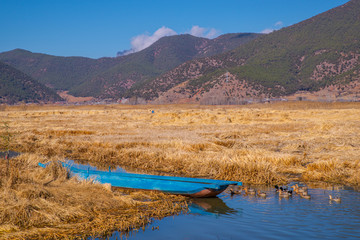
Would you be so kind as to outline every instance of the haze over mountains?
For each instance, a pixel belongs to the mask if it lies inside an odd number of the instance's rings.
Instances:
[[[91,96],[99,99],[110,98],[115,100],[123,98],[139,97],[156,103],[198,102],[210,104],[229,103],[234,100],[239,101],[248,98],[269,98],[289,96],[301,91],[306,92],[327,94],[332,93],[338,97],[349,96],[355,99],[360,95],[360,75],[359,71],[360,43],[360,1],[355,0],[294,25],[266,35],[250,33],[226,34],[214,39],[201,38],[188,35],[176,35],[162,38],[147,48],[139,52],[115,58],[92,59],[81,57],[60,57],[30,52],[21,49],[0,53],[0,60],[30,76],[42,84],[57,91],[66,91],[75,96]]]

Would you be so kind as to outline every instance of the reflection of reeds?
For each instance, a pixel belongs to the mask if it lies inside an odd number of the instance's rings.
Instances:
[[[360,183],[356,173],[360,167],[358,163],[360,137],[358,133],[360,129],[360,103],[321,103],[301,102],[261,105],[237,106],[180,106],[176,105],[154,106],[92,106],[66,107],[46,106],[40,107],[30,106],[26,109],[19,107],[7,107],[5,111],[0,112],[0,120],[6,117],[17,134],[13,148],[23,152],[31,152],[49,156],[62,156],[89,161],[101,166],[119,165],[131,167],[146,171],[158,171],[169,174],[229,179],[253,183],[269,183],[282,182],[294,179],[310,181],[326,181],[356,185]]]
[[[145,192],[135,192],[125,196],[120,192],[112,192],[105,186],[85,181],[78,183],[76,179],[68,179],[67,171],[56,163],[52,163],[45,169],[36,166],[38,161],[46,161],[46,159],[34,154],[25,154],[11,160],[10,175],[6,178],[4,168],[5,162],[0,161],[0,238],[21,239],[37,239],[42,238],[57,239],[83,237],[91,235],[98,236],[110,234],[116,230],[126,231],[135,228],[139,228],[150,222],[152,217],[160,218],[177,213],[186,205],[183,198],[159,193]]]

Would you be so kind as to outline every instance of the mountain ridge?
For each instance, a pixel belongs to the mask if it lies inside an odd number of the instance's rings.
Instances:
[[[0,62],[0,103],[4,103],[11,104],[18,102],[23,102],[27,103],[31,102],[35,103],[60,101],[63,99],[52,90],[43,85],[24,73],[12,67],[7,64]]]
[[[0,60],[17,68],[48,86],[58,90],[67,91],[72,95],[82,97],[92,96],[101,99],[142,98],[154,103],[184,102],[220,104],[242,102],[246,99],[282,98],[286,96],[294,96],[299,93],[326,95],[332,94],[338,97],[349,96],[358,97],[359,92],[360,77],[360,0],[351,0],[345,4],[293,25],[267,34],[239,33],[222,35],[214,39],[199,38],[187,34],[164,37],[142,51],[115,58],[90,59],[79,57],[59,57],[19,50],[0,53]]]
[[[129,88],[135,84],[140,85],[144,82],[161,74],[189,60],[207,55],[217,54],[219,52],[230,50],[242,43],[254,39],[262,34],[248,34],[231,34],[223,35],[215,39],[209,39],[196,37],[187,34],[165,37],[160,39],[149,47],[139,52],[120,57],[93,59],[81,57],[60,57],[38,53],[31,53],[30,51],[18,49],[2,53],[0,53],[0,60],[22,71],[36,79],[40,82],[56,90],[69,91],[69,94],[82,97],[91,96],[101,98],[122,98]]]
[[[223,98],[244,98],[244,88],[239,86],[245,83],[248,89],[254,89],[249,97],[280,97],[294,94],[298,91],[306,91],[315,92],[330,86],[338,84],[347,84],[358,79],[359,62],[360,16],[360,1],[351,1],[343,5],[291,26],[260,37],[228,52],[207,58],[198,59],[185,63],[174,69],[149,82],[140,89],[134,89],[132,93],[150,100],[172,98],[177,95],[176,99],[181,98],[179,93],[183,91],[182,99],[190,99],[194,102],[199,102],[203,95],[216,86],[220,88],[226,84],[227,75],[230,76],[227,81],[234,81],[238,83],[221,93]],[[181,84],[175,94],[172,89]]]

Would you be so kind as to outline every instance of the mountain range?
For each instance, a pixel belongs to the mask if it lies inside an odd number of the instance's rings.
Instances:
[[[245,33],[238,34],[229,34],[223,35],[215,39],[210,39],[195,37],[191,35],[179,35],[162,38],[149,47],[136,53],[114,58],[107,58],[93,59],[82,57],[61,57],[44,54],[36,53],[20,49],[16,49],[11,51],[0,53],[0,60],[24,72],[48,87],[58,91],[67,91],[71,94],[77,96],[91,96],[99,98],[122,98],[127,91],[134,85],[139,85],[148,80],[168,71],[186,61],[205,56],[210,56],[233,49],[242,44],[261,36],[261,34]]]
[[[229,52],[210,57],[189,61],[151,81],[147,82],[141,89],[134,89],[134,94],[160,102],[193,102],[202,101],[206,103],[214,103],[225,102],[232,99],[261,98],[279,97],[292,95],[300,91],[316,93],[321,92],[325,95],[333,94],[358,96],[360,83],[359,67],[360,47],[360,1],[354,0],[341,6],[294,25],[260,37]]]
[[[62,99],[54,91],[48,88],[22,72],[4,63],[0,62],[0,103],[4,103],[11,104],[19,102],[34,102],[38,103],[59,101]]]
[[[239,103],[247,99],[281,98],[303,94],[311,94],[320,98],[333,96],[340,98],[348,96],[356,100],[360,94],[360,1],[352,0],[345,4],[299,23],[268,34],[242,33],[222,35],[214,39],[201,38],[188,35],[176,35],[162,38],[144,50],[124,56],[109,58],[92,59],[83,57],[61,57],[35,53],[19,49],[0,53],[0,60],[36,80],[41,84],[56,91],[65,91],[74,96],[90,96],[99,99],[109,98],[115,100],[125,98],[141,98],[154,103],[189,103],[220,104]]]

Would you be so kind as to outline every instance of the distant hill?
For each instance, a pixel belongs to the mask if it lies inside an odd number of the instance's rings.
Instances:
[[[11,51],[0,53],[0,61],[4,62],[20,70],[29,75],[43,84],[56,90],[69,90],[74,87],[77,86],[92,77],[93,75],[105,70],[117,63],[117,59],[109,58],[93,59],[82,57],[61,57],[38,53],[32,53],[32,52],[20,49],[16,49]]]
[[[150,99],[159,99],[163,102],[167,102],[183,100],[200,101],[215,95],[225,98],[277,97],[290,95],[300,91],[314,92],[333,87],[345,88],[337,94],[351,90],[352,86],[359,86],[360,48],[360,1],[354,0],[343,5],[316,16],[307,20],[248,42],[231,51],[216,56],[193,60],[185,63],[155,79],[149,81],[140,88],[131,89],[133,94]]]
[[[186,61],[193,59],[197,54],[202,45],[207,43],[208,39],[200,38],[189,35],[179,35],[177,36],[163,37],[147,48],[139,52],[120,57],[121,61],[108,69],[94,76],[82,84],[70,90],[71,94],[83,96],[88,95],[105,97],[114,97],[123,95],[126,90],[134,84],[139,84],[145,80],[159,75],[177,66]]]
[[[128,94],[128,89],[140,87],[147,81],[160,75],[165,72],[170,70],[187,61],[205,56],[211,56],[220,52],[224,52],[232,49],[261,35],[259,34],[230,34],[224,35],[212,40],[204,38],[195,37],[191,35],[180,35],[164,37],[159,40],[147,48],[139,52],[121,57],[124,59],[120,63],[97,75],[88,81],[71,90],[71,94],[84,96],[88,95],[99,96],[103,98],[121,96],[132,97]]]
[[[209,39],[196,37],[189,35],[179,35],[162,38],[147,48],[139,52],[115,58],[107,58],[93,59],[81,57],[60,57],[30,52],[25,50],[18,49],[8,52],[0,53],[0,60],[10,65],[15,67],[36,79],[40,82],[56,90],[64,90],[75,96],[91,96],[101,98],[123,98],[130,88],[134,86],[140,86],[145,82],[158,76],[170,70],[187,61],[197,58],[214,55],[223,52],[231,50],[246,42],[254,39],[262,34],[245,34],[229,34],[223,35],[215,39]]]
[[[6,103],[10,104],[18,102],[53,102],[62,100],[60,96],[50,89],[41,84],[29,76],[18,70],[4,63],[0,62],[0,103]]]

